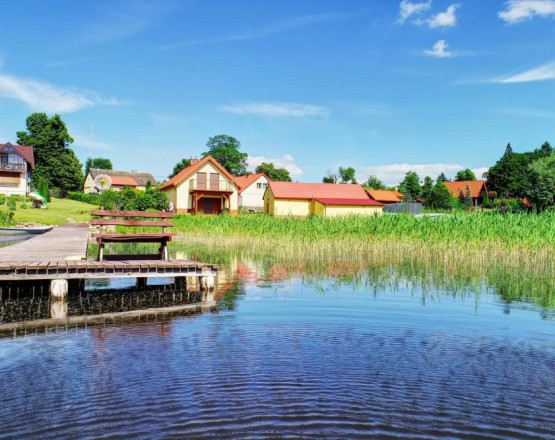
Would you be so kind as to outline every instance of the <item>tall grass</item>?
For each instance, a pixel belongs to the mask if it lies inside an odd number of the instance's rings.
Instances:
[[[555,249],[555,211],[539,213],[523,213],[509,214],[484,212],[443,217],[439,218],[423,217],[418,218],[410,215],[356,216],[331,218],[311,217],[306,219],[288,218],[278,218],[261,215],[248,215],[233,217],[228,215],[216,216],[176,216],[174,220],[175,230],[186,237],[202,237],[280,239],[307,242],[330,241],[364,242],[369,245],[374,241],[404,242],[408,240],[433,245],[472,247],[478,249],[491,246],[510,249],[533,249],[544,248]]]

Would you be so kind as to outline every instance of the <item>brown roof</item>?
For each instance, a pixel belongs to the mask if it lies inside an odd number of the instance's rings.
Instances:
[[[90,168],[89,171],[94,180],[99,174],[105,174],[111,177],[112,181],[112,184],[119,185],[119,183],[114,183],[114,179],[118,180],[120,178],[131,178],[135,180],[135,184],[128,183],[123,186],[145,186],[149,180],[153,186],[156,186],[156,181],[153,176],[149,173],[144,173],[135,171],[129,172],[128,171],[110,170],[98,169]]]
[[[458,197],[461,193],[465,196],[467,184],[470,188],[471,192],[471,197],[474,198],[480,197],[483,191],[488,192],[484,180],[477,180],[473,181],[464,181],[446,182],[442,182],[449,190],[453,196]]]
[[[365,190],[371,198],[379,202],[393,202],[397,203],[401,201],[398,191],[378,190]]]
[[[251,185],[257,180],[261,177],[265,177],[269,182],[269,178],[263,173],[259,173],[257,174],[248,174],[244,176],[240,176],[234,177],[233,182],[234,180],[235,184],[239,187],[239,194]]]
[[[368,199],[368,196],[362,186],[357,184],[346,184],[314,183],[283,182],[270,181],[267,189],[271,190],[275,199],[288,199],[309,200],[313,198],[318,199],[334,198],[341,199]]]
[[[204,165],[208,162],[210,162],[231,181],[234,182],[234,177],[213,158],[211,156],[207,156],[201,160],[192,164],[184,169],[176,175],[162,185],[159,190],[167,189],[171,187],[175,187],[181,182],[187,178]]]
[[[9,142],[5,144],[0,144],[0,150],[1,150],[8,146],[13,148],[17,153],[23,157],[23,159],[29,163],[32,169],[36,168],[35,167],[35,163],[34,158],[33,147],[30,146],[14,145]]]

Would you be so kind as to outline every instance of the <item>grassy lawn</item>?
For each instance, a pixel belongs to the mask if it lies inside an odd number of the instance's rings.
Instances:
[[[15,222],[27,222],[40,224],[55,225],[67,222],[85,222],[91,220],[89,213],[91,209],[98,209],[97,206],[73,200],[52,198],[51,202],[48,205],[48,209],[32,208],[30,203],[27,204],[29,208],[25,209],[20,208],[22,203],[18,202],[14,217]],[[0,207],[1,210],[7,211],[7,207],[4,205]]]

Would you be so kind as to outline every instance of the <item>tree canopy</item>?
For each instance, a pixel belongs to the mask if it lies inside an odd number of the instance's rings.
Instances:
[[[438,176],[436,180],[436,182],[448,182],[449,180],[446,176],[444,172],[441,172]]]
[[[272,181],[278,181],[291,182],[292,180],[288,170],[284,168],[276,168],[273,163],[267,163],[265,162],[256,167],[255,172],[258,173],[263,173]]]
[[[248,154],[239,151],[241,145],[239,141],[232,136],[224,135],[216,135],[218,136],[210,137],[207,143],[208,151],[203,154],[203,158],[207,156],[211,156],[230,173],[236,176],[240,176],[246,174],[247,168],[247,160]]]
[[[431,198],[434,185],[434,182],[432,178],[428,176],[424,177],[424,182],[421,189],[421,195],[425,202],[427,203],[430,198]]]
[[[405,176],[404,180],[399,184],[399,192],[400,192],[411,199],[415,198],[420,197],[422,189],[420,185],[419,177],[416,172],[412,171],[408,171]]]
[[[88,173],[90,168],[98,169],[111,170],[113,169],[113,167],[110,159],[104,158],[94,158],[89,157],[86,161],[85,168],[85,175],[86,177]]]
[[[551,153],[550,155],[535,161],[529,166],[530,170],[530,178],[528,187],[525,194],[529,201],[539,209],[543,209],[551,206],[555,206],[555,153]]]
[[[44,180],[50,187],[55,187],[66,190],[78,190],[82,188],[83,177],[82,166],[74,152],[69,146],[74,140],[69,134],[66,126],[58,113],[49,118],[46,113],[34,113],[26,118],[27,131],[17,131],[18,143],[34,147],[35,167],[32,177],[34,183]]]
[[[168,177],[170,179],[189,166],[190,166],[190,159],[183,158],[182,160],[175,165],[172,172]]]
[[[339,167],[339,174],[341,181],[341,183],[349,183],[356,184],[357,182],[355,176],[355,169],[352,167],[345,168],[341,167]]]
[[[476,177],[473,171],[467,168],[467,169],[459,171],[457,173],[455,177],[455,181],[472,181],[476,180]]]
[[[447,187],[443,182],[437,181],[432,190],[428,199],[426,199],[426,205],[433,208],[447,209],[451,209],[454,205],[454,199]]]
[[[387,188],[385,184],[377,177],[373,175],[370,175],[367,180],[363,185],[365,187],[372,190],[386,190]]]

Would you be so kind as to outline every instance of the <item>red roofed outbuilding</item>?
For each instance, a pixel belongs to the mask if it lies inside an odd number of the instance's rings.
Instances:
[[[258,212],[262,212],[264,204],[263,198],[265,190],[268,185],[269,179],[264,173],[259,173],[255,174],[248,174],[244,176],[238,176],[233,179],[239,190],[239,207],[247,211]]]
[[[294,182],[278,182],[270,181],[264,196],[264,212],[269,215],[280,216],[290,216],[305,217],[311,214],[320,215],[329,217],[343,215],[373,215],[382,213],[384,204],[371,199],[361,185],[355,184],[302,183]]]

